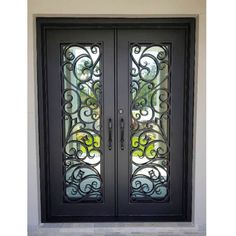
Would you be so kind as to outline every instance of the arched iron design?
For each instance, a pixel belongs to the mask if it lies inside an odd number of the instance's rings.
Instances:
[[[169,137],[168,133],[169,127],[170,101],[169,81],[170,73],[170,58],[169,51],[170,47],[168,45],[154,44],[140,44],[132,43],[130,47],[130,104],[131,124],[130,131],[131,137],[130,141],[131,169],[130,192],[130,202],[147,201],[164,201],[168,199],[169,185]]]
[[[103,202],[103,188],[101,170],[102,144],[102,139],[101,135],[102,131],[101,123],[102,111],[102,66],[101,60],[102,54],[102,44],[82,45],[84,44],[73,43],[62,46],[62,58],[61,69],[63,89],[62,96],[62,108],[64,147],[63,145],[64,193],[64,197],[65,201],[88,202]]]

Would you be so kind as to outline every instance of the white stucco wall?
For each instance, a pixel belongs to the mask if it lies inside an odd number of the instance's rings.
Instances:
[[[29,125],[28,166],[28,223],[30,228],[37,227],[40,223],[40,206],[39,169],[37,111],[36,54],[36,37],[35,16],[51,16],[98,17],[182,17],[193,16],[197,17],[196,48],[195,105],[194,158],[194,162],[193,181],[194,185],[193,200],[193,222],[196,227],[204,228],[206,219],[205,211],[206,193],[205,189],[206,167],[206,157],[205,148],[206,144],[205,133],[205,90],[206,86],[205,81],[205,33],[205,23],[206,17],[204,0],[117,0],[96,0],[92,1],[72,0],[28,0],[28,94],[28,121]]]

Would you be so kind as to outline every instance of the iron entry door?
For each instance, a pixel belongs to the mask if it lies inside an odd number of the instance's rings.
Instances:
[[[172,221],[191,221],[191,165],[193,90],[193,67],[194,19],[155,20],[151,19],[136,20],[132,19],[62,19],[38,18],[38,76],[41,188],[42,222],[69,221]]]
[[[183,180],[184,178],[184,152],[183,148],[184,112],[184,91],[185,69],[185,32],[178,30],[143,29],[137,30],[125,30],[118,30],[118,104],[118,108],[122,108],[123,112],[119,114],[120,127],[119,138],[121,142],[118,147],[118,209],[119,215],[129,215],[138,216],[142,215],[151,216],[162,215],[170,215],[181,216],[183,212],[184,186]],[[122,135],[122,126],[125,127]]]

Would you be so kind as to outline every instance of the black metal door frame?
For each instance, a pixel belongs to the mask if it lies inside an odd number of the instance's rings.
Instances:
[[[191,221],[192,195],[192,167],[193,145],[193,118],[194,96],[194,59],[195,37],[195,18],[140,18],[136,19],[126,18],[47,18],[39,17],[37,20],[37,63],[38,85],[38,97],[39,129],[40,174],[41,208],[41,216],[42,222],[47,222],[100,221]],[[48,177],[47,167],[49,154],[48,151],[48,118],[47,101],[48,101],[45,84],[46,72],[46,62],[43,57],[45,50],[46,35],[48,31],[54,29],[114,29],[116,35],[116,29],[166,29],[181,30],[185,32],[186,41],[185,54],[186,55],[185,66],[184,103],[184,110],[183,145],[184,160],[183,173],[184,192],[183,196],[183,214],[178,216],[174,215],[164,216],[141,216],[99,217],[52,216],[49,213],[50,209],[49,203],[50,190],[47,185]],[[118,128],[114,127],[115,134],[118,134]],[[114,90],[115,97],[117,97],[117,89]],[[118,123],[116,115],[113,122]],[[115,106],[116,108],[118,103],[116,98]],[[117,57],[114,62],[117,63]]]

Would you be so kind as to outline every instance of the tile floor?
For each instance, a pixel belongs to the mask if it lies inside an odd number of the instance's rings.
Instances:
[[[205,236],[206,234],[204,229],[198,229],[194,227],[188,223],[57,223],[51,224],[42,224],[38,230],[29,230],[28,236]]]

